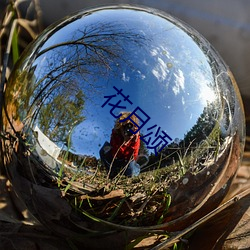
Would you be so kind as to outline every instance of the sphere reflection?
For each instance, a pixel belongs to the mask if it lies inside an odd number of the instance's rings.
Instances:
[[[208,42],[195,31],[172,17],[153,10],[129,7],[105,7],[79,13],[46,30],[24,53],[11,77],[5,92],[5,108],[6,114],[3,119],[5,133],[20,143],[13,152],[5,142],[5,151],[9,159],[6,163],[7,170],[12,177],[13,185],[19,187],[21,177],[29,182],[22,196],[29,208],[51,227],[54,225],[48,217],[42,216],[43,212],[37,203],[45,198],[44,190],[51,189],[59,191],[67,209],[54,219],[59,224],[66,219],[72,231],[72,224],[85,232],[94,231],[102,231],[104,227],[125,226],[160,228],[171,224],[178,228],[178,218],[205,207],[204,213],[220,202],[227,191],[239,163],[244,141],[244,122],[242,105],[238,90],[230,71]],[[94,217],[105,224],[97,229],[96,223],[90,223]],[[213,196],[213,205],[206,206],[205,202]],[[74,220],[74,215],[76,209],[78,220]],[[13,155],[17,155],[19,161],[15,161]],[[37,201],[30,204],[30,198]],[[166,205],[171,200],[170,208]],[[176,222],[168,224],[168,220]]]

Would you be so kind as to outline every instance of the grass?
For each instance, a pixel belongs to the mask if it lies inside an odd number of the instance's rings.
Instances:
[[[119,176],[118,180],[107,180],[106,176],[107,174],[105,170],[99,167],[95,174],[95,178],[92,176],[85,173],[79,173],[68,169],[64,169],[64,176],[63,180],[59,179],[61,183],[60,188],[70,201],[71,205],[91,214],[94,216],[116,223],[126,225],[148,226],[154,221],[158,222],[159,225],[163,220],[163,214],[156,215],[155,214],[157,210],[163,210],[164,215],[166,214],[171,202],[171,198],[169,194],[167,194],[167,183],[171,178],[169,174],[170,170],[167,174],[165,169],[159,169],[155,170],[155,174],[143,173],[138,177],[128,178],[124,176]],[[145,213],[147,220],[143,219]],[[70,189],[73,193],[69,193]]]
[[[206,165],[200,166],[195,166],[198,157],[205,156],[207,160],[215,160],[217,154],[213,146],[218,139],[218,127],[215,127],[207,139],[196,148],[191,147],[191,142],[183,153],[177,149],[179,160],[171,165],[164,167],[161,164],[165,157],[161,154],[159,158],[159,162],[155,165],[155,169],[149,171],[143,172],[137,177],[127,178],[121,174],[113,179],[108,179],[106,170],[101,167],[101,162],[99,162],[94,171],[94,175],[87,174],[86,172],[79,173],[68,169],[64,169],[64,182],[60,187],[63,193],[67,193],[71,189],[75,194],[68,194],[68,199],[72,200],[71,205],[95,217],[120,225],[129,226],[145,227],[153,225],[159,225],[163,223],[168,215],[168,211],[171,205],[172,197],[167,191],[171,184],[179,180],[188,172],[194,172],[194,174],[206,167]]]

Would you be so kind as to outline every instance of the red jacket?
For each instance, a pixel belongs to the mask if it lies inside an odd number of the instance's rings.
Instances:
[[[115,157],[120,159],[129,160],[133,154],[133,158],[135,161],[137,157],[139,152],[140,144],[140,139],[141,138],[137,137],[134,138],[125,145],[121,146],[124,142],[124,140],[123,136],[113,129],[112,132],[110,144],[111,144],[111,151],[112,157],[116,156]],[[118,150],[118,154],[117,152]]]

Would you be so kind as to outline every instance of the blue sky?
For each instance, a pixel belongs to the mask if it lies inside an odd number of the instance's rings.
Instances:
[[[145,134],[147,128],[156,124],[173,139],[177,138],[182,139],[189,129],[193,127],[208,102],[213,102],[217,97],[215,80],[211,68],[210,60],[194,40],[194,37],[190,36],[177,26],[161,17],[142,12],[139,16],[137,11],[128,10],[119,14],[119,21],[109,26],[109,22],[113,20],[112,11],[105,11],[79,19],[61,29],[48,39],[43,48],[58,43],[77,38],[85,30],[93,30],[91,25],[95,22],[101,28],[96,30],[100,32],[102,25],[106,23],[108,28],[113,30],[104,30],[103,33],[122,34],[115,37],[116,41],[100,39],[99,44],[120,53],[118,58],[106,58],[109,65],[109,70],[104,66],[89,65],[82,69],[94,73],[84,77],[79,73],[72,77],[83,91],[86,98],[83,114],[86,119],[80,124],[76,126],[72,134],[72,150],[79,154],[99,156],[98,151],[105,141],[109,141],[115,119],[109,112],[111,107],[107,105],[103,108],[101,106],[106,100],[104,96],[116,94],[113,86],[123,90],[124,95],[129,95],[133,105],[128,104],[125,110],[116,109],[117,114],[121,111],[132,111],[138,106],[152,118],[140,131]],[[53,50],[37,59],[37,66],[36,75],[37,79],[42,78],[42,74],[46,73],[46,66],[50,60],[55,61]],[[72,59],[72,47],[61,48],[61,59],[56,65],[62,65]],[[125,33],[132,37],[136,34],[140,37],[136,42],[123,37]],[[119,97],[112,99],[111,104],[119,101]],[[90,51],[86,55],[83,50],[82,58],[90,55]]]

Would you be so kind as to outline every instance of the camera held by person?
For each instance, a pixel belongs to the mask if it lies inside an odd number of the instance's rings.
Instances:
[[[120,117],[116,120],[115,125],[112,131],[110,142],[111,143],[105,142],[100,151],[100,155],[101,159],[105,166],[109,176],[109,178],[113,178],[119,174],[123,174],[127,176],[135,176],[139,175],[140,171],[140,166],[135,162],[138,156],[140,145],[140,139],[139,130],[137,133],[133,133],[139,128],[134,124],[139,124],[139,121],[137,117],[129,112],[122,112]]]

